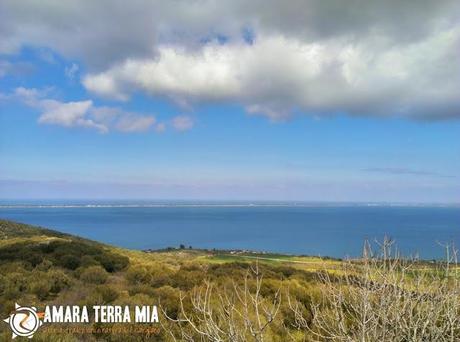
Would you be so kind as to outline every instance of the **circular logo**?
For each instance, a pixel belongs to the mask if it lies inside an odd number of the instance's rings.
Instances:
[[[38,329],[42,324],[37,313],[36,308],[30,307],[22,307],[16,304],[15,311],[10,314],[9,318],[5,320],[9,325],[13,333],[14,337],[18,336],[25,337],[32,337],[33,335]]]

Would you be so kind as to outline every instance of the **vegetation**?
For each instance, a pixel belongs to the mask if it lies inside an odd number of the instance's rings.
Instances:
[[[40,310],[46,305],[160,305],[160,324],[157,331],[137,333],[114,332],[104,328],[114,329],[131,324],[94,324],[90,333],[75,331],[55,332],[42,327],[33,338],[40,341],[289,341],[460,341],[460,288],[457,275],[456,251],[446,246],[448,263],[442,265],[404,259],[393,253],[390,241],[384,241],[379,254],[373,254],[368,244],[363,259],[349,261],[256,253],[194,250],[186,247],[149,253],[122,249],[49,230],[0,220],[0,318],[5,318],[14,308],[14,303],[37,306]],[[0,340],[9,340],[12,334],[6,324],[0,324]]]

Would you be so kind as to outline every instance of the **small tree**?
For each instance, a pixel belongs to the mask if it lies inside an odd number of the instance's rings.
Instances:
[[[179,331],[179,337],[170,329],[170,337],[175,341],[195,341],[194,337],[208,341],[226,341],[243,342],[248,341],[263,342],[270,326],[274,321],[278,313],[281,302],[281,297],[279,288],[272,298],[265,298],[261,297],[262,276],[257,263],[248,269],[242,286],[233,282],[231,288],[226,287],[216,289],[216,285],[207,280],[203,287],[196,288],[193,292],[190,299],[190,306],[186,301],[185,295],[181,294],[180,299],[180,312],[177,318],[170,317],[166,312],[166,308],[162,308],[165,316],[172,322],[178,323]]]
[[[295,320],[294,324],[295,328],[305,331],[310,340],[323,341],[421,341],[458,341],[460,337],[460,289],[457,275],[449,273],[449,269],[456,269],[456,252],[454,248],[449,249],[450,255],[442,271],[413,260],[401,258],[392,247],[393,241],[386,239],[380,246],[380,254],[374,255],[369,244],[365,242],[364,255],[361,261],[347,261],[343,263],[343,268],[339,274],[333,276],[327,271],[321,273],[320,277],[322,297],[308,308],[312,318],[306,319],[304,309],[295,299],[289,298],[289,305],[294,314]]]
[[[80,276],[80,279],[86,282],[96,284],[103,284],[107,281],[108,275],[108,274],[105,270],[105,269],[99,266],[91,266],[84,270],[83,270]]]

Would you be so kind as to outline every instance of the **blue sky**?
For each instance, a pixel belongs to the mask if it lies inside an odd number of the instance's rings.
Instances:
[[[447,72],[418,76],[424,64],[412,71],[414,49],[421,49],[415,54],[426,53],[429,43],[441,50],[426,59],[443,65],[444,49],[450,53],[450,41],[457,42],[451,28],[429,30],[414,43],[402,43],[399,51],[389,53],[382,45],[379,58],[401,70],[391,76],[362,59],[342,61],[339,75],[349,83],[345,84],[326,65],[319,75],[317,68],[292,70],[303,57],[322,65],[335,48],[321,38],[310,39],[311,32],[301,37],[291,35],[290,31],[278,27],[276,38],[267,27],[224,28],[218,40],[212,37],[214,30],[200,28],[193,32],[198,39],[157,34],[165,41],[157,46],[156,59],[148,60],[134,45],[132,54],[117,56],[122,52],[109,48],[106,64],[88,53],[56,45],[57,38],[48,32],[24,37],[8,33],[13,48],[4,46],[0,57],[0,199],[109,199],[192,199],[455,203],[460,202],[460,137],[459,95],[450,89],[459,79]],[[261,57],[274,43],[285,49],[287,64]],[[304,56],[291,55],[293,40],[316,45]],[[44,4],[43,13],[49,15],[56,4],[51,1]],[[27,18],[17,18],[18,22],[43,27]],[[354,44],[371,44],[367,35]],[[108,26],[101,29],[101,41],[110,30]],[[358,54],[342,46],[341,53]],[[368,78],[356,80],[361,71]],[[8,11],[16,13],[12,2]],[[264,73],[266,63],[271,74]],[[255,36],[248,40],[248,31]],[[171,26],[178,22],[172,17]]]

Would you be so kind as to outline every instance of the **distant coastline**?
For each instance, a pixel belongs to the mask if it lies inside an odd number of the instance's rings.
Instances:
[[[205,207],[210,208],[214,207],[219,208],[233,207],[238,208],[263,207],[303,207],[307,208],[324,207],[460,207],[460,203],[417,203],[395,202],[331,202],[287,201],[198,201],[188,200],[166,201],[130,200],[51,200],[0,200],[0,209],[17,208],[166,208],[170,207],[175,208],[184,208]]]

